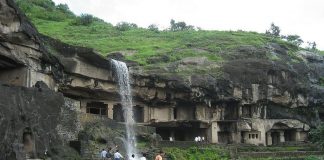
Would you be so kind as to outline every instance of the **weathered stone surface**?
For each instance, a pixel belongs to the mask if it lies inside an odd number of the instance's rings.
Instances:
[[[0,151],[1,152],[0,159],[19,159],[18,155],[21,155],[20,150],[15,150],[15,146],[19,145],[24,146],[24,133],[30,133],[31,137],[31,142],[33,147],[30,156],[35,157],[43,156],[43,154],[46,148],[50,149],[51,146],[60,145],[61,143],[56,128],[60,123],[61,112],[60,108],[64,107],[64,100],[62,94],[56,93],[50,90],[42,90],[40,91],[36,88],[31,88],[29,89],[21,87],[6,86],[0,85],[0,96],[5,98],[0,98],[0,127],[2,128],[0,131],[0,135],[2,135]]]

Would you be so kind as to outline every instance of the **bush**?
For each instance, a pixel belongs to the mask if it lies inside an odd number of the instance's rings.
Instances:
[[[148,30],[155,32],[158,32],[159,30],[157,26],[158,25],[152,24],[148,26]]]
[[[268,35],[274,37],[279,37],[280,35],[280,31],[281,31],[279,27],[280,26],[277,26],[273,23],[272,22],[269,30],[266,30],[266,35]]]
[[[81,16],[76,18],[72,23],[72,25],[81,25],[88,26],[94,22],[95,18],[95,17],[89,14],[81,14]]]
[[[194,26],[190,25],[188,25],[184,22],[175,22],[175,20],[171,19],[170,24],[171,25],[170,28],[171,31],[179,31],[190,30],[194,30]]]
[[[133,29],[138,28],[136,24],[132,23],[124,22],[120,22],[116,25],[116,29],[120,31],[125,31]]]
[[[314,129],[313,128],[310,132],[310,141],[318,145],[323,149],[324,149],[324,125],[322,122],[322,124],[318,126],[318,128]]]
[[[294,45],[298,46],[298,47],[304,42],[301,38],[300,36],[296,35],[286,35],[288,36],[284,36],[283,39],[287,39],[286,40]]]

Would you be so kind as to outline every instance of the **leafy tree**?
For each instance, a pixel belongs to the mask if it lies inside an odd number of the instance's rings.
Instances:
[[[159,31],[158,26],[154,24],[152,24],[148,26],[148,28],[150,31],[157,32]]]
[[[315,129],[312,129],[310,132],[310,141],[322,147],[323,149],[324,147],[324,124],[320,124],[322,125],[319,125],[319,127]]]
[[[189,30],[193,30],[194,28],[194,26],[190,25],[188,25],[184,22],[180,21],[182,22],[175,22],[175,20],[171,19],[170,24],[170,30],[173,31],[180,31]]]
[[[283,36],[283,39],[285,39],[289,42],[299,47],[304,41],[303,41],[299,35],[286,35],[288,36]]]
[[[316,49],[317,45],[315,41],[312,42],[307,42],[308,46],[307,49],[314,52],[317,51],[317,47]]]
[[[70,10],[67,4],[58,4],[56,7],[56,9],[63,12],[64,13],[71,15],[73,15],[73,14]]]
[[[280,35],[280,31],[281,31],[279,27],[280,26],[277,26],[273,23],[272,22],[269,30],[266,30],[266,34],[273,37],[279,37]]]
[[[124,22],[120,22],[116,25],[116,29],[120,31],[126,31],[131,29],[138,28],[138,26],[137,25],[133,23]]]
[[[94,17],[92,15],[88,14],[81,14],[80,19],[80,24],[83,25],[89,25],[94,21]]]
[[[77,17],[72,23],[72,25],[82,25],[87,26],[93,23],[93,22],[96,18],[93,16],[89,14],[81,14],[81,16]]]

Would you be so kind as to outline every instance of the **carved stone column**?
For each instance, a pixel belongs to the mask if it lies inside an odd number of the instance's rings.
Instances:
[[[280,141],[281,143],[285,142],[284,131],[280,131],[279,134],[280,132]]]

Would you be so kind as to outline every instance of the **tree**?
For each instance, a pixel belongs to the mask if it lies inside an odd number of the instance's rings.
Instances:
[[[148,28],[150,31],[157,32],[159,31],[158,26],[154,24],[152,24],[148,26]]]
[[[317,45],[315,41],[311,42],[308,41],[307,43],[308,45],[307,49],[311,51],[317,51],[317,47],[316,49]]]
[[[310,132],[310,141],[322,147],[323,149],[324,147],[324,124],[320,124],[322,125],[319,125],[319,127],[315,129],[312,129]]]
[[[280,37],[280,30],[279,26],[277,26],[273,23],[272,22],[269,30],[266,30],[266,34],[273,37]]]
[[[302,40],[300,36],[296,35],[289,35],[282,37],[287,40],[289,42],[299,47],[304,41]]]
[[[56,8],[64,13],[71,14],[73,14],[70,10],[67,4],[58,4],[56,7]]]
[[[81,14],[80,18],[79,16],[80,24],[83,25],[89,25],[94,21],[94,17],[92,15],[88,14]]]
[[[173,31],[180,31],[189,30],[193,30],[194,28],[194,26],[190,25],[188,25],[184,22],[183,21],[177,22],[174,21],[176,20],[171,19],[170,24],[170,30]]]
[[[124,22],[120,22],[116,25],[116,29],[120,31],[126,31],[134,28],[138,28],[138,26],[137,25],[133,23]]]

